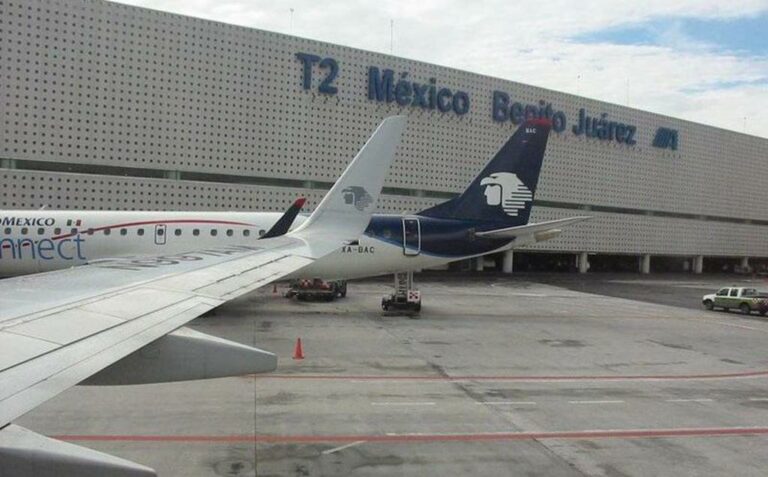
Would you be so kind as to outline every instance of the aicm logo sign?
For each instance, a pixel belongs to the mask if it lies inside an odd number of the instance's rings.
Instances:
[[[656,148],[676,150],[678,149],[678,132],[679,131],[664,127],[659,127],[657,130],[652,143],[652,146]]]

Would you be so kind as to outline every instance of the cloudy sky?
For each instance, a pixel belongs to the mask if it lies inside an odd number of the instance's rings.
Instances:
[[[390,54],[390,20],[394,21],[393,51],[395,55],[595,98],[768,138],[768,0],[647,0],[643,2],[588,0],[553,0],[530,2],[444,0],[377,1],[351,0],[338,1],[292,0],[287,2],[254,0],[121,0],[125,3],[293,35]]]

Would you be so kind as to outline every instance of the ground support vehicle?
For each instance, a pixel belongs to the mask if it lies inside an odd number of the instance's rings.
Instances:
[[[394,275],[394,293],[383,297],[381,305],[384,312],[393,311],[404,312],[414,316],[420,312],[421,308],[421,292],[414,287],[413,272],[401,272]]]
[[[768,311],[768,294],[760,292],[753,288],[743,287],[723,287],[714,294],[710,294],[702,296],[702,304],[706,309],[711,310],[718,308],[727,311],[731,309],[737,309],[744,314],[750,314],[755,311],[764,316]]]
[[[317,278],[313,279],[301,279],[291,280],[289,290],[283,295],[287,298],[291,298],[295,297],[299,300],[314,301],[332,301],[336,299],[345,297],[347,293],[347,284],[346,280],[327,281]]]

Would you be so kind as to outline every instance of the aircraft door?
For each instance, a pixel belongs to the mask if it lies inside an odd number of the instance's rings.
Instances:
[[[420,254],[421,242],[420,223],[418,218],[403,218],[403,251],[406,256],[415,256]]]
[[[167,226],[164,224],[156,224],[155,227],[154,239],[156,245],[165,245],[167,240]]]

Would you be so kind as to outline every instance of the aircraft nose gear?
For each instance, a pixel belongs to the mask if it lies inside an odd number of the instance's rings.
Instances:
[[[399,272],[394,275],[394,293],[382,298],[382,309],[386,312],[402,312],[411,315],[411,317],[417,317],[421,309],[421,292],[414,287],[414,281],[413,272]]]

